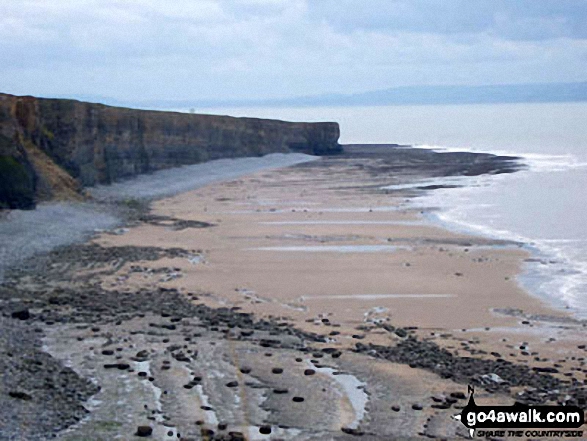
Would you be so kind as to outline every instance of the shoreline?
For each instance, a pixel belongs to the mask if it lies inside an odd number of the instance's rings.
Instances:
[[[553,309],[567,313],[578,319],[587,319],[587,309],[580,304],[573,304],[573,298],[560,294],[573,291],[584,284],[586,272],[585,264],[575,260],[571,251],[578,252],[549,244],[557,240],[536,239],[508,230],[500,229],[487,223],[453,214],[457,203],[464,203],[461,196],[453,199],[454,204],[448,204],[442,201],[440,207],[433,205],[439,200],[429,193],[424,195],[424,206],[416,198],[413,202],[413,207],[426,209],[425,217],[429,222],[454,232],[499,240],[520,246],[531,254],[525,261],[524,268],[518,278],[520,284],[530,295],[547,302]],[[474,196],[475,188],[495,187],[501,184],[503,192],[503,181],[510,179],[523,179],[517,173],[536,173],[535,166],[536,157],[549,157],[546,155],[521,153],[516,156],[524,167],[513,175],[503,174],[497,176],[489,175],[478,177],[464,177],[453,185]],[[446,189],[446,199],[451,200],[451,179],[440,178],[437,183],[437,187]],[[506,152],[488,152],[487,153],[498,155]],[[445,149],[455,153],[461,150],[456,149]],[[467,199],[473,199],[473,196],[466,196]],[[475,150],[462,150],[470,152]]]
[[[421,153],[405,151],[398,158],[352,155],[323,159],[288,168],[266,170],[153,202],[148,213],[116,234],[102,234],[86,243],[58,249],[11,276],[9,285],[0,289],[0,307],[6,317],[26,308],[31,316],[17,324],[41,330],[29,340],[41,339],[45,349],[57,363],[66,360],[80,378],[91,378],[102,390],[80,385],[85,395],[113,406],[98,404],[71,426],[71,414],[64,419],[70,428],[59,436],[60,440],[86,436],[128,434],[147,423],[162,438],[167,430],[188,438],[224,439],[223,420],[234,433],[248,434],[249,439],[266,439],[267,430],[286,439],[310,439],[318,433],[326,439],[365,434],[374,439],[463,436],[467,431],[450,417],[465,404],[459,401],[468,382],[478,385],[482,402],[580,402],[585,399],[585,358],[570,358],[587,324],[566,320],[503,277],[517,274],[524,251],[504,249],[501,241],[454,233],[426,223],[405,201],[412,193],[387,194],[376,190],[380,181],[409,180],[420,174],[454,169],[455,164],[426,153],[440,162],[421,163]],[[361,385],[366,395],[354,398],[347,384]],[[344,372],[349,384],[332,378],[332,372]],[[131,391],[123,397],[115,391],[123,386]],[[504,311],[486,310],[494,303]]]
[[[547,283],[565,284],[560,280],[573,274],[545,274],[539,266],[547,264],[556,254],[555,250],[546,251],[540,245],[536,245],[529,239],[518,238],[514,239],[508,235],[492,234],[475,229],[454,221],[440,219],[434,211],[425,213],[425,219],[441,228],[454,232],[502,242],[504,247],[511,247],[518,248],[527,252],[529,256],[524,260],[524,264],[516,278],[521,288],[530,296],[544,302],[555,311],[566,314],[575,319],[586,320],[585,314],[578,309],[570,306],[564,300],[548,294],[542,286]]]

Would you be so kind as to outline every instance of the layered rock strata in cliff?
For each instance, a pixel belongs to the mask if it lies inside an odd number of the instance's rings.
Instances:
[[[337,123],[295,123],[275,120],[128,109],[63,99],[48,99],[0,94],[0,208],[33,208],[36,201],[60,198],[75,198],[81,187],[113,182],[140,174],[172,167],[228,157],[258,156],[275,152],[300,152],[319,155],[339,153],[342,149],[338,143],[339,128]]]

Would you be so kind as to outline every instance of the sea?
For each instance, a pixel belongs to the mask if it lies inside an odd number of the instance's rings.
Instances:
[[[389,106],[358,107],[248,108],[215,108],[195,109],[199,113],[206,113],[280,119],[294,121],[337,121],[341,129],[340,144],[393,143],[440,151],[472,151],[518,156],[525,167],[522,171],[511,174],[490,175],[449,179],[447,183],[459,185],[455,188],[434,190],[414,200],[414,204],[429,208],[432,218],[446,227],[491,237],[522,242],[534,255],[526,264],[519,281],[528,291],[557,307],[567,309],[579,318],[587,318],[587,103],[524,103],[515,104]]]

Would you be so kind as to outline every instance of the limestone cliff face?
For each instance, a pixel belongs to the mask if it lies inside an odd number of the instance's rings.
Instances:
[[[100,183],[109,183],[139,174],[166,168],[221,158],[263,155],[274,152],[301,152],[320,155],[340,153],[338,123],[295,123],[273,120],[139,110],[113,107],[70,100],[23,97],[0,94],[0,207],[23,208],[34,206],[35,201],[76,195],[81,186],[89,186]]]

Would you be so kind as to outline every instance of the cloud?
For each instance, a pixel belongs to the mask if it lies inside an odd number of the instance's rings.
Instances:
[[[260,98],[338,92],[348,93],[411,84],[477,84],[484,83],[586,80],[587,5],[583,1],[503,0],[371,0],[364,2],[348,0],[176,0],[169,2],[149,0],[4,0],[0,4],[0,82],[8,92],[43,94],[101,94],[123,99],[162,98]]]

